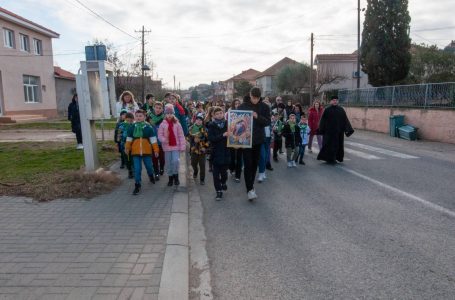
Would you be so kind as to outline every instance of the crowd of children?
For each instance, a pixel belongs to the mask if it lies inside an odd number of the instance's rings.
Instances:
[[[146,96],[144,105],[137,104],[132,93],[127,91],[122,94],[117,105],[119,119],[116,127],[115,138],[120,154],[122,169],[126,167],[129,178],[135,178],[134,196],[141,191],[141,181],[142,163],[145,167],[150,181],[153,185],[166,172],[168,176],[168,186],[180,185],[179,176],[180,153],[186,151],[188,142],[194,179],[204,186],[206,177],[206,160],[213,177],[213,182],[216,194],[215,200],[221,200],[227,189],[228,172],[236,183],[240,182],[241,176],[243,170],[249,201],[257,198],[254,188],[257,169],[258,173],[257,182],[262,183],[267,178],[266,170],[274,171],[269,158],[272,157],[274,162],[279,162],[278,154],[282,154],[284,141],[288,168],[296,168],[297,164],[305,165],[304,159],[306,148],[311,152],[311,142],[316,134],[318,143],[321,143],[321,138],[318,134],[317,125],[322,114],[322,106],[318,101],[310,108],[308,118],[300,104],[293,105],[291,100],[285,106],[279,96],[272,105],[267,97],[262,99],[259,88],[253,88],[249,95],[245,96],[243,100],[235,99],[229,109],[222,100],[205,103],[188,101],[184,104],[176,93],[167,93],[162,101],[158,101],[150,94]],[[251,149],[227,148],[227,140],[230,134],[227,123],[228,109],[248,110],[253,111],[253,145]]]

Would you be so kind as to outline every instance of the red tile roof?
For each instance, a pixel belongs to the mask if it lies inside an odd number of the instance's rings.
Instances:
[[[54,76],[60,78],[71,80],[75,80],[75,74],[72,73],[59,67],[55,66],[54,67]]]
[[[234,76],[227,80],[225,81],[229,81],[233,80],[235,81],[240,80],[253,81],[257,78],[256,77],[260,72],[254,69],[250,68],[249,70],[243,71],[239,74]]]
[[[27,23],[32,26],[37,27],[48,33],[49,36],[54,37],[59,37],[60,35],[54,31],[51,30],[47,28],[29,20],[16,14],[1,7],[0,8],[0,13],[3,13]]]
[[[275,76],[285,67],[289,65],[292,65],[299,64],[298,62],[287,57],[284,58],[256,76],[256,78],[259,78],[265,76]]]

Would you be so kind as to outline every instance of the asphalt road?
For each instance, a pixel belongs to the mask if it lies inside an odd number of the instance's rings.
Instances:
[[[453,158],[455,145],[402,141],[381,135],[361,133],[348,140],[346,162],[337,166],[330,166],[315,160],[316,154],[306,154],[306,166],[287,169],[284,154],[274,166],[275,170],[268,173],[268,181],[255,185],[259,199],[253,203],[247,202],[244,183],[235,183],[230,177],[224,201],[216,202],[211,178],[207,178],[206,185],[199,187],[204,209],[204,222],[207,238],[207,249],[211,267],[213,295],[218,299],[455,299],[455,162]]]

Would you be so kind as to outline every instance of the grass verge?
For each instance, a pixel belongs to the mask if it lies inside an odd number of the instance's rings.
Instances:
[[[84,163],[83,151],[76,150],[73,143],[51,142],[29,142],[25,143],[0,143],[0,190],[0,195],[21,196],[31,197],[39,201],[47,201],[59,198],[90,198],[110,191],[121,182],[116,175],[109,172],[103,172],[96,174],[85,174],[82,170]],[[117,148],[113,142],[98,143],[100,162],[102,166],[108,166],[118,158]]]

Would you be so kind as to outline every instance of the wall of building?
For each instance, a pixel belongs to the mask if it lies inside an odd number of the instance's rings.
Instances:
[[[260,87],[263,95],[268,95],[272,93],[272,77],[270,76],[265,76],[258,78],[256,81],[256,85]]]
[[[340,75],[345,77],[345,79],[338,82],[325,85],[321,88],[321,92],[325,91],[343,89],[350,89],[357,88],[357,78],[353,78],[353,72],[357,71],[357,61],[324,61],[319,63],[318,67],[318,72],[331,72],[329,73]],[[372,86],[368,84],[368,75],[361,71],[360,88],[367,88]]]
[[[70,103],[76,88],[76,84],[75,80],[72,80],[60,78],[55,78],[56,89],[57,109],[57,110],[59,117],[65,117],[67,116],[67,112],[68,106]]]
[[[24,28],[4,20],[0,19],[1,40],[0,43],[0,67],[3,91],[3,115],[16,114],[43,114],[50,117],[57,115],[57,111],[52,49],[52,42],[50,38],[38,33]],[[26,103],[25,98],[23,84],[23,75],[28,75],[40,77],[40,85],[41,101],[38,103]],[[14,31],[15,45],[13,49],[5,47],[3,39],[3,29],[6,28]],[[20,50],[20,33],[27,35],[29,37],[31,52],[25,52]],[[33,37],[42,41],[43,55],[34,55],[33,48]]]
[[[389,133],[389,120],[392,115],[405,115],[405,123],[419,128],[418,131],[419,138],[427,140],[449,143],[455,143],[455,110],[418,109],[398,108],[375,108],[347,107],[345,109],[354,128],[367,130],[385,133]]]

